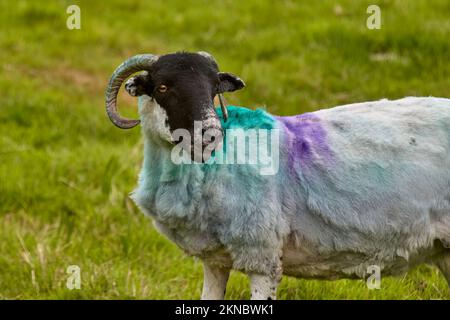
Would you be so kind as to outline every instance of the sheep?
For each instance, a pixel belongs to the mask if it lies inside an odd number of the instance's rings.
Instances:
[[[237,270],[249,274],[252,299],[276,299],[276,291],[282,275],[319,279],[366,278],[368,267],[375,265],[380,268],[382,276],[402,274],[415,265],[429,263],[437,266],[450,284],[450,99],[426,97],[356,103],[293,116],[274,116],[261,109],[253,110],[235,106],[214,108],[214,96],[241,89],[246,85],[241,79],[231,73],[219,72],[217,63],[210,54],[182,52],[158,56],[147,54],[132,57],[119,66],[113,74],[106,91],[106,108],[111,121],[121,129],[131,128],[141,123],[144,142],[144,158],[137,189],[130,195],[139,208],[154,221],[156,228],[188,254],[200,258],[204,267],[202,299],[223,299],[230,270]],[[218,141],[201,140],[202,151],[214,142],[216,147],[226,139],[228,130],[238,128],[246,132],[252,129],[279,130],[279,169],[273,174],[261,174],[258,164],[239,165],[210,163],[215,155],[197,157],[188,151],[193,163],[174,164],[172,150],[181,142],[172,136],[176,130],[185,130],[198,139],[200,134],[193,129],[195,121],[202,121],[205,130],[214,130]],[[117,110],[116,99],[122,83],[135,72],[143,72],[128,79],[124,87],[130,95],[138,97],[140,120],[122,119]]]

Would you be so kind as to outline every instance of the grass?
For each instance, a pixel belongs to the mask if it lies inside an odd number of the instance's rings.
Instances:
[[[224,70],[236,73],[246,81],[247,89],[227,96],[229,102],[250,107],[266,106],[270,112],[284,115],[300,113],[346,103],[383,98],[397,98],[410,95],[423,96],[448,96],[450,85],[450,4],[447,0],[387,1],[268,1],[120,1],[31,1],[0,2],[0,279],[0,299],[197,299],[200,295],[202,274],[201,263],[185,255],[171,243],[158,234],[127,197],[134,187],[142,156],[142,145],[139,130],[122,131],[113,127],[105,115],[103,95],[109,77],[115,67],[126,58],[139,52],[164,53],[180,50],[205,50],[213,53]],[[447,299],[448,295],[444,278],[432,267],[422,266],[402,278],[383,278],[381,290],[368,290],[362,281],[343,280],[331,282],[284,278],[278,292],[281,299]],[[240,273],[232,273],[226,298],[245,299],[249,297],[248,279]],[[367,5],[377,3],[382,9],[382,30],[368,30],[365,26]],[[81,6],[82,30],[67,30],[66,25],[66,7],[76,2]],[[81,266],[82,290],[68,290],[66,268],[70,265]],[[119,103],[127,116],[136,115],[136,101],[123,95]]]

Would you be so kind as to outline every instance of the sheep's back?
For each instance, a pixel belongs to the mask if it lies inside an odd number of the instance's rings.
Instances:
[[[408,259],[409,255],[432,247],[435,239],[450,238],[450,100],[434,98],[406,98],[393,101],[386,100],[348,105],[320,111],[295,117],[279,117],[278,121],[283,124],[285,143],[290,150],[288,170],[300,184],[299,188],[290,191],[287,198],[301,198],[306,193],[305,203],[300,203],[293,217],[294,234],[325,253],[338,251],[363,252],[382,257],[401,256]]]

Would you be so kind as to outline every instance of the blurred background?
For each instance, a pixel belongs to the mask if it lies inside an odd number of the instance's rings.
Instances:
[[[166,0],[156,1],[113,0],[107,1],[26,1],[0,0],[0,299],[108,299],[195,299],[200,297],[202,278],[201,262],[188,257],[154,230],[149,220],[140,213],[127,196],[135,186],[142,155],[142,145],[139,129],[123,131],[111,125],[104,111],[104,90],[112,72],[123,60],[137,53],[162,54],[177,51],[208,51],[216,57],[221,69],[239,75],[247,84],[246,89],[227,96],[227,102],[252,108],[265,107],[269,112],[281,115],[296,114],[353,102],[409,96],[432,96],[449,97],[450,79],[450,0],[368,1],[271,1],[267,0],[241,1]],[[447,285],[443,277],[432,267],[423,266],[400,278],[382,278],[381,290],[368,290],[364,281],[341,280],[332,282],[284,278],[279,290],[279,299],[448,299]],[[248,279],[236,271],[229,284],[226,298],[249,299]],[[369,4],[377,4],[381,10],[381,29],[369,30],[366,25]],[[67,7],[73,3],[80,7],[81,29],[67,29]],[[69,265],[78,265],[81,272],[81,289],[69,290],[66,285]],[[122,93],[119,103],[123,115],[136,116],[136,100]]]

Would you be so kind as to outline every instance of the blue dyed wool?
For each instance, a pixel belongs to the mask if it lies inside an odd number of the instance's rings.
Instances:
[[[262,110],[253,111],[245,108],[229,107],[229,120],[222,124],[224,128],[263,129],[281,129],[280,169],[276,175],[262,176],[254,165],[184,164],[175,166],[170,159],[171,146],[162,142],[147,118],[150,107],[146,99],[140,99],[139,106],[143,128],[144,144],[144,161],[139,178],[139,185],[132,196],[139,207],[154,220],[158,229],[185,251],[212,263],[240,270],[271,275],[283,268],[285,274],[297,276],[330,278],[364,276],[368,265],[377,264],[388,274],[404,271],[409,265],[422,262],[434,253],[435,239],[450,244],[450,100],[433,98],[408,98],[394,101],[386,100],[343,106],[295,117],[274,117]]]

